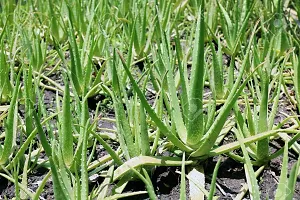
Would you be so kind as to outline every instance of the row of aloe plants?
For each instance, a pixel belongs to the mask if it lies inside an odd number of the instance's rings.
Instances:
[[[236,198],[242,199],[248,189],[252,199],[260,199],[257,177],[270,160],[283,155],[283,165],[275,199],[292,199],[299,170],[299,161],[293,167],[288,178],[286,168],[288,161],[288,149],[292,148],[298,155],[299,122],[297,114],[290,115],[278,124],[274,125],[283,92],[291,103],[299,109],[300,83],[298,54],[299,50],[298,41],[295,37],[299,28],[285,19],[283,11],[286,6],[280,0],[271,5],[267,2],[249,1],[235,2],[233,12],[229,12],[232,1],[176,1],[149,1],[129,2],[107,1],[49,1],[44,6],[33,0],[22,4],[1,3],[2,14],[1,51],[1,102],[9,102],[9,106],[1,106],[0,120],[5,119],[5,129],[2,135],[3,143],[1,150],[2,176],[15,184],[16,197],[38,199],[47,181],[52,176],[55,199],[114,199],[147,193],[151,199],[158,199],[150,176],[157,166],[181,166],[180,199],[187,199],[186,180],[190,182],[190,198],[205,197],[216,200],[215,189],[218,170],[221,160],[216,164],[209,193],[203,186],[204,172],[198,169],[204,159],[215,156],[226,155],[244,164],[247,183]],[[98,117],[101,112],[99,103],[93,116],[89,115],[88,100],[98,94],[109,96],[113,102],[115,119],[102,119]],[[49,168],[48,172],[35,192],[28,190],[28,173],[38,167]],[[50,114],[44,103],[43,90],[53,90],[55,95],[55,110]],[[143,180],[146,191],[124,193],[127,184],[134,179]],[[110,133],[99,133],[99,120],[115,121],[116,129]],[[279,137],[285,142],[285,146],[275,152],[270,153],[270,142]],[[100,143],[109,154],[95,161],[95,149]],[[100,185],[91,189],[90,182],[94,175],[105,177]],[[54,73],[62,73],[63,81],[59,84],[48,77]],[[221,144],[227,134],[233,134],[237,140],[227,144]],[[25,117],[18,116],[19,101],[25,105]],[[118,141],[119,147],[115,152],[106,138]],[[186,23],[191,29],[186,35],[178,27]],[[223,63],[223,53],[231,57],[228,68]],[[295,98],[289,94],[287,85],[291,82],[294,87]],[[142,73],[137,73],[134,66],[138,63],[144,63]],[[149,103],[146,94],[149,90],[155,97],[154,103]],[[192,15],[196,19],[192,22],[180,21]],[[161,156],[164,151],[173,152],[174,156]],[[31,11],[34,9],[47,13],[50,17]],[[113,190],[109,192],[108,184],[114,184]],[[47,158],[38,159],[43,151]],[[269,10],[274,10],[278,16],[269,14]],[[288,122],[294,124],[288,128],[283,128]],[[22,27],[22,23],[30,24],[29,28]],[[290,70],[293,74],[288,76],[285,70]],[[261,10],[261,4],[265,5],[267,10]],[[255,173],[253,165],[260,167]],[[264,16],[255,21],[261,12]],[[25,137],[17,144],[16,139]],[[241,148],[242,154],[234,151]],[[208,88],[209,95],[203,91]],[[299,11],[297,3],[294,8]],[[49,44],[53,49],[47,50]],[[278,21],[283,24],[277,26]],[[66,50],[70,56],[65,55]]]

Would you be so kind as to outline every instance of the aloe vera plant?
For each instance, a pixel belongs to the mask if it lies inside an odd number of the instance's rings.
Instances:
[[[245,137],[251,136],[274,129],[276,127],[274,124],[275,117],[278,109],[279,103],[280,93],[282,82],[282,69],[275,64],[276,54],[273,49],[275,36],[273,37],[266,47],[268,47],[268,51],[264,53],[256,49],[255,52],[255,56],[252,62],[257,65],[262,65],[258,70],[257,74],[261,80],[258,80],[258,76],[254,76],[253,81],[249,83],[249,88],[251,92],[254,104],[254,109],[252,110],[250,105],[249,98],[245,98],[246,107],[246,111],[244,115],[238,110],[238,106],[235,107],[236,117],[241,131]],[[268,162],[270,158],[269,145],[269,138],[267,138],[260,140],[255,144],[250,145],[249,148],[250,155],[259,163],[262,164]],[[289,58],[289,53],[283,58],[283,64],[285,64]],[[273,102],[272,110],[270,113],[268,107],[271,101]],[[274,93],[270,95],[271,88],[269,87],[274,87]],[[273,81],[270,80],[273,75]],[[259,105],[255,103],[259,101]],[[266,54],[265,58],[262,56]],[[273,73],[271,76],[271,70]]]
[[[204,53],[204,37],[205,33],[204,26],[204,19],[202,18],[203,8],[199,12],[195,38],[193,56],[193,63],[191,73],[191,79],[190,83],[186,82],[185,75],[181,75],[181,82],[183,87],[183,96],[187,97],[186,99],[182,98],[183,102],[178,102],[175,85],[173,81],[172,70],[173,72],[172,59],[165,39],[165,36],[161,28],[160,27],[162,43],[159,49],[159,64],[165,68],[160,68],[161,73],[166,72],[166,77],[170,100],[170,104],[172,107],[170,115],[176,129],[176,134],[172,133],[168,127],[161,122],[146,101],[142,91],[137,86],[124,60],[123,63],[124,68],[136,92],[149,115],[159,128],[168,138],[173,143],[182,150],[192,153],[191,156],[198,156],[205,155],[213,146],[225,122],[232,107],[245,84],[240,87],[238,87],[244,73],[246,67],[250,49],[251,41],[248,47],[246,56],[238,77],[225,103],[216,119],[206,131],[204,127],[203,100],[203,87],[205,74]],[[180,105],[184,109],[182,114],[180,110]]]
[[[174,160],[170,157],[150,157],[150,142],[148,130],[148,126],[146,120],[146,116],[143,104],[138,102],[137,96],[134,96],[130,101],[125,101],[126,111],[120,100],[128,95],[121,87],[121,81],[117,73],[117,69],[121,67],[117,63],[116,53],[114,53],[113,60],[111,64],[113,75],[112,79],[113,91],[103,85],[103,87],[113,98],[116,114],[117,130],[119,143],[125,158],[127,161],[116,169],[114,176],[113,181],[120,179],[120,183],[126,184],[132,177],[127,175],[132,171],[145,183],[151,200],[156,198],[151,183],[148,173],[145,169],[148,165],[152,166],[153,165],[181,165],[180,160]],[[129,168],[125,166],[139,167],[137,172],[134,168]],[[146,85],[144,83],[143,90],[144,90]],[[143,172],[144,176],[139,172],[139,171]],[[161,160],[167,160],[162,163]],[[122,187],[118,191],[122,191]],[[190,162],[185,164],[191,164]],[[138,164],[138,166],[134,165]]]
[[[92,27],[95,15],[95,12],[92,13],[89,19],[88,23],[89,25],[85,28],[87,32],[80,38],[81,42],[79,44],[76,39],[77,37],[74,33],[76,29],[75,23],[73,17],[74,14],[69,4],[65,5],[69,20],[63,24],[63,28],[66,30],[68,38],[68,43],[70,51],[70,63],[68,63],[63,55],[63,51],[57,39],[53,38],[54,42],[55,49],[63,63],[69,67],[68,74],[71,80],[72,86],[78,97],[83,97],[87,92],[90,96],[94,96],[99,90],[96,90],[95,86],[101,82],[101,76],[103,71],[103,67],[99,70],[93,67],[93,63],[92,56],[94,51],[96,47],[97,40],[94,40],[92,36]],[[93,80],[93,73],[97,74]],[[94,8],[97,10],[98,7]]]
[[[246,34],[246,30],[249,20],[251,14],[254,8],[256,1],[252,2],[247,0],[243,1],[238,2],[240,3],[235,3],[234,6],[233,11],[231,17],[229,14],[219,1],[217,1],[220,12],[219,11],[220,16],[221,24],[226,41],[226,47],[224,44],[224,51],[230,55],[235,55],[239,50],[240,46],[240,42],[242,39]],[[227,4],[228,8],[229,7],[233,5]]]

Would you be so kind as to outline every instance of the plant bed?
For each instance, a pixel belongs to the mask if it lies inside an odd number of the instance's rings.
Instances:
[[[298,177],[300,173],[300,119],[300,53],[299,27],[300,4],[295,1],[206,0],[192,1],[150,0],[146,1],[118,0],[109,1],[49,0],[42,4],[35,0],[27,1],[7,1],[0,4],[0,199],[9,199],[107,200],[120,199],[188,199],[195,200],[236,199],[286,199],[300,199],[300,183]]]

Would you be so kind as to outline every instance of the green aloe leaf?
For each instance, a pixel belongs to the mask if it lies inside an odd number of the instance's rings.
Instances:
[[[87,149],[89,133],[88,129],[90,125],[90,121],[88,119],[84,128],[82,146],[80,169],[81,174],[80,175],[80,180],[81,184],[80,191],[80,199],[86,199],[88,198],[89,190],[88,178],[87,165]]]
[[[210,189],[209,193],[208,200],[213,200],[214,195],[216,187],[216,181],[219,168],[221,163],[221,159],[218,159],[218,161],[215,167],[213,172],[213,176],[211,182]]]
[[[18,98],[20,90],[20,78],[21,72],[19,72],[16,82],[8,112],[8,116],[5,125],[5,138],[3,147],[0,150],[0,164],[4,165],[7,161],[12,152],[13,147],[16,140],[16,136],[18,124],[17,118],[18,104]]]
[[[81,64],[80,58],[79,47],[76,41],[76,38],[74,34],[75,32],[74,27],[74,23],[72,19],[70,8],[71,9],[68,5],[69,13],[69,20],[68,33],[69,41],[68,39],[70,51],[71,64],[70,71],[71,75],[71,79],[78,95],[82,95],[83,93],[83,86],[82,88],[84,78],[83,73],[83,67]]]
[[[187,120],[189,110],[188,91],[188,83],[187,78],[182,61],[182,57],[181,59],[182,53],[182,49],[180,43],[179,34],[177,30],[177,35],[175,38],[175,42],[176,54],[178,62],[178,66],[180,75],[180,83],[182,91],[180,101],[181,99],[181,106],[184,119],[183,119],[186,124],[188,119]]]
[[[24,73],[24,77],[26,77],[26,81],[24,85],[25,95],[25,114],[26,134],[29,135],[33,130],[33,118],[32,113],[34,110],[31,102],[34,102],[34,92],[32,77],[32,68],[30,65],[27,74],[26,69],[23,69]]]
[[[61,119],[62,119],[61,126],[61,135],[60,133],[61,141],[61,147],[64,154],[63,153],[64,160],[67,166],[70,166],[73,161],[73,143],[72,124],[72,119],[70,103],[70,91],[69,84],[67,79],[65,79],[65,88],[63,100],[62,116]]]
[[[140,124],[141,122],[140,126],[140,130],[141,134],[140,135],[141,143],[141,147],[142,155],[149,156],[150,154],[150,148],[148,132],[147,124],[146,119],[145,111],[143,106],[141,104],[140,107]]]
[[[275,196],[275,200],[286,199],[286,196],[291,192],[289,188],[287,187],[288,179],[287,177],[288,173],[288,147],[287,142],[284,147],[284,151],[283,158],[282,167],[281,171],[278,185]]]
[[[212,67],[212,80],[213,90],[217,99],[222,99],[224,96],[224,86],[223,71],[222,54],[220,40],[218,40],[218,54],[216,51],[211,41],[210,43],[210,47],[212,51],[213,60]]]
[[[268,72],[270,63],[269,56],[267,56],[265,67],[266,68],[261,70],[261,79],[260,84],[261,82],[261,91],[262,97],[260,105],[259,117],[258,128],[258,132],[263,132],[267,131],[268,127],[268,109],[269,89],[269,76]],[[263,162],[266,161],[269,155],[269,137],[264,139],[257,142],[257,154],[258,160]]]
[[[191,76],[191,84],[190,89],[191,91],[189,97],[189,111],[187,129],[188,133],[187,140],[187,145],[194,147],[198,146],[201,139],[204,133],[203,105],[203,99],[204,73],[205,69],[204,56],[204,41],[205,35],[204,12],[204,1],[202,0],[201,7],[198,16],[198,20],[196,30],[196,34],[194,43],[195,45],[193,52],[193,56]]]

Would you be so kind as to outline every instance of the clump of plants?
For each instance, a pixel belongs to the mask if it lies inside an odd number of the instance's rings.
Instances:
[[[0,2],[0,11],[0,176],[13,184],[3,186],[4,190],[0,190],[0,196],[9,199],[119,199],[123,198],[152,199],[164,198],[162,184],[158,184],[157,173],[166,166],[177,175],[179,191],[165,198],[184,199],[221,199],[228,195],[235,199],[291,199],[300,197],[296,189],[299,185],[297,178],[299,174],[299,124],[300,99],[299,22],[300,4],[292,1],[209,0],[191,1],[150,0],[144,1],[95,0],[89,1],[49,0],[44,3],[35,0]],[[225,193],[220,181],[227,163],[228,159],[240,166],[245,181],[239,192]],[[264,174],[268,172],[275,174],[276,185],[270,189],[262,186],[267,182]],[[280,169],[272,169],[273,162],[279,162]],[[39,182],[34,187],[31,179],[38,177]],[[163,186],[172,185],[166,177]],[[234,182],[235,178],[231,173],[227,178]],[[145,186],[137,187],[141,183]]]

